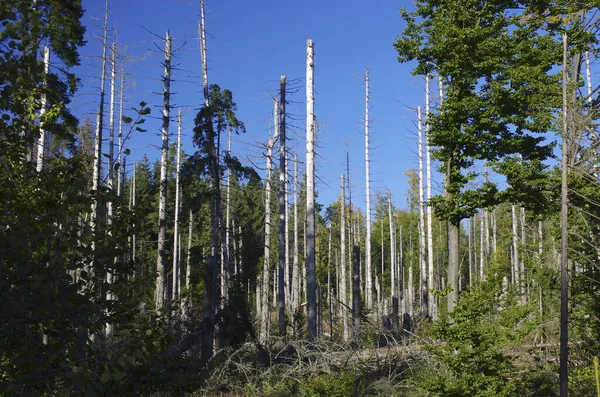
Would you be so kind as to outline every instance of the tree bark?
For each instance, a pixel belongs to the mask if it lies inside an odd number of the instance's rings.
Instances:
[[[294,208],[294,227],[293,258],[292,281],[292,309],[294,313],[299,309],[300,297],[299,261],[298,230],[298,163],[297,152],[294,155],[294,188],[293,192]]]
[[[180,258],[178,254],[179,219],[180,193],[179,179],[180,169],[181,136],[181,109],[178,110],[177,125],[178,129],[177,133],[176,156],[176,167],[175,174],[176,172],[175,193],[175,208],[173,232],[173,258],[172,273],[173,277],[172,288],[172,297],[173,301],[177,301],[179,294],[179,290],[178,285],[180,277]]]
[[[560,397],[568,397],[568,358],[569,354],[568,345],[568,294],[569,290],[568,269],[568,170],[569,159],[568,156],[569,150],[568,129],[567,122],[568,118],[567,97],[567,87],[568,83],[567,68],[567,34],[563,34],[563,74],[562,72],[563,116],[562,147],[561,182],[561,217],[560,221],[561,237],[561,289],[560,344],[560,366],[559,371]]]
[[[427,215],[427,245],[428,253],[427,257],[428,261],[428,282],[427,286],[428,290],[428,296],[434,288],[436,288],[434,276],[433,247],[432,214],[432,209],[429,203],[432,196],[431,155],[429,143],[429,129],[430,107],[430,96],[429,94],[430,78],[428,74],[426,76],[426,93],[425,104],[426,108],[425,115],[425,130],[426,152],[426,165],[427,189],[426,193],[427,205],[426,209]],[[436,298],[430,297],[428,308],[430,314],[434,319],[437,318],[437,307],[435,299]]]
[[[451,289],[448,294],[447,301],[448,313],[452,312],[458,300],[459,294],[459,288],[458,283],[460,264],[459,250],[460,238],[460,223],[456,224],[452,222],[449,222],[448,229],[449,254],[448,275],[448,283]]]
[[[370,189],[370,174],[369,151],[369,73],[369,69],[365,67],[365,159],[366,181],[366,228],[365,251],[365,288],[367,307],[371,311],[373,307],[372,296],[372,281],[371,258],[371,212]]]
[[[345,182],[343,173],[340,178],[340,202],[341,206],[340,213],[340,246],[341,254],[340,252],[341,262],[340,271],[341,275],[340,280],[340,316],[342,320],[343,332],[343,340],[348,341],[350,336],[349,331],[347,315],[347,292],[346,288],[347,284],[346,276],[347,272],[346,267],[346,238],[345,233],[346,229],[345,202]]]
[[[279,234],[278,255],[279,259],[278,266],[279,271],[278,278],[278,303],[279,317],[278,321],[279,327],[279,333],[281,337],[285,337],[286,333],[285,312],[285,302],[287,285],[286,280],[287,271],[286,270],[286,253],[285,230],[286,222],[285,218],[286,214],[285,203],[285,179],[286,138],[285,103],[285,94],[286,80],[285,76],[281,76],[280,82],[279,119],[279,145],[280,149],[279,186],[278,196],[279,206]]]
[[[43,95],[41,99],[41,105],[39,119],[40,117],[40,136],[38,142],[38,146],[36,166],[36,171],[41,172],[44,166],[44,162],[45,158],[47,142],[46,141],[46,132],[44,128],[43,118],[46,112],[47,104],[46,95]],[[47,76],[49,72],[50,56],[50,49],[46,46],[44,49],[44,76],[45,74],[44,82],[44,86],[47,86]]]
[[[306,260],[307,270],[307,293],[308,337],[309,341],[313,341],[316,337],[316,279],[315,256],[315,234],[314,181],[315,168],[314,157],[315,124],[314,107],[314,45],[312,40],[308,39],[307,44],[307,76],[306,80],[307,112],[306,128],[307,132],[307,154],[306,158],[307,164],[307,213],[306,217],[307,221],[307,256]]]
[[[260,339],[261,344],[266,345],[268,338],[268,330],[270,319],[269,292],[270,264],[271,216],[271,178],[272,156],[273,146],[278,134],[278,123],[277,119],[278,113],[278,108],[277,99],[274,102],[274,120],[275,128],[273,138],[269,137],[267,149],[265,188],[265,231],[263,269],[262,276],[261,299],[260,328]]]
[[[165,42],[165,55],[163,84],[164,82],[163,95],[162,126],[161,132],[162,138],[161,160],[159,190],[158,233],[157,277],[156,276],[155,298],[156,310],[165,309],[166,303],[166,226],[167,169],[170,111],[170,94],[171,72],[171,37],[167,31]]]
[[[421,310],[424,317],[429,317],[429,300],[428,281],[427,276],[428,272],[426,260],[425,226],[424,209],[423,174],[423,148],[421,107],[417,107],[418,117],[418,150],[419,172],[419,253],[420,273],[421,295]]]

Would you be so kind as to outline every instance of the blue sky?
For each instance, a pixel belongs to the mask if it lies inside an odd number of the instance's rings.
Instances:
[[[280,75],[286,75],[293,93],[289,94],[288,116],[291,144],[302,162],[305,156],[305,64],[306,40],[311,37],[315,44],[315,111],[319,128],[317,155],[318,201],[326,206],[339,196],[339,177],[346,169],[346,148],[350,154],[353,202],[364,209],[365,203],[364,133],[364,68],[369,67],[371,76],[370,118],[371,122],[371,196],[390,188],[395,204],[405,208],[407,184],[404,172],[409,168],[417,168],[415,107],[424,103],[424,85],[422,80],[410,74],[412,66],[398,64],[392,42],[404,27],[398,9],[413,6],[407,1],[378,0],[373,2],[328,0],[276,1],[206,0],[205,7],[207,19],[209,82],[231,90],[238,105],[238,117],[246,123],[247,134],[234,137],[233,152],[241,158],[247,158],[264,167],[261,145],[268,139],[272,102],[269,96],[278,92]],[[127,109],[143,100],[152,107],[152,118],[147,121],[147,132],[134,137],[128,145],[132,152],[131,159],[140,159],[145,153],[153,160],[159,156],[162,58],[160,50],[165,44],[156,35],[163,37],[168,29],[175,40],[172,104],[185,110],[183,122],[184,152],[191,153],[196,150],[191,143],[193,118],[201,103],[201,74],[197,35],[200,1],[112,0],[110,5],[109,26],[117,30],[121,57],[126,57],[127,86],[125,92]],[[99,39],[104,6],[104,0],[84,0],[87,45],[81,50],[82,66],[76,70],[82,83],[72,107],[77,116],[93,115],[97,108],[101,46]],[[171,137],[175,139],[176,125],[171,122]]]

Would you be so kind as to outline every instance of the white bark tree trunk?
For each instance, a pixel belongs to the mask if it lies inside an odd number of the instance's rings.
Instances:
[[[294,212],[294,232],[293,255],[292,284],[292,307],[293,313],[299,309],[300,297],[299,263],[298,228],[298,163],[297,152],[294,155],[294,186],[293,190]]]
[[[180,166],[181,158],[180,160],[181,146],[181,109],[178,109],[177,124],[178,129],[177,132],[176,155],[176,167],[175,172],[176,176],[175,187],[175,201],[173,235],[174,239],[173,244],[173,258],[172,273],[173,277],[172,284],[172,300],[175,301],[178,299],[180,291],[179,292],[180,268],[181,261],[179,255],[178,247],[179,225],[180,190],[179,178],[180,174]]]
[[[100,100],[99,109],[96,116],[96,131],[95,138],[94,163],[92,189],[96,194],[93,199],[91,217],[91,222],[94,232],[94,240],[98,237],[98,220],[99,212],[98,193],[102,179],[102,148],[105,93],[106,65],[107,61],[108,10],[109,0],[105,1],[105,11],[103,33],[103,47],[101,73]],[[95,241],[92,241],[92,251],[95,251]]]
[[[117,175],[118,180],[117,183],[117,192],[118,196],[122,196],[122,186],[123,178],[125,174],[125,167],[123,161],[123,134],[122,132],[123,124],[122,120],[123,116],[123,102],[124,80],[124,70],[121,66],[121,75],[119,91],[119,122],[118,145],[118,163],[119,165]]]
[[[419,172],[419,252],[420,274],[421,296],[421,310],[424,317],[429,316],[429,296],[427,276],[428,272],[426,260],[425,226],[424,209],[423,173],[423,140],[422,121],[421,108],[420,105],[417,109],[418,115],[418,150]]]
[[[521,294],[522,304],[526,304],[528,299],[527,294],[527,279],[525,271],[525,262],[526,242],[525,219],[525,211],[524,207],[520,207],[520,212],[521,234],[521,242],[522,252],[519,263],[521,276],[521,286],[520,290]]]
[[[163,95],[162,126],[161,132],[162,138],[161,160],[159,190],[158,237],[157,273],[155,291],[155,302],[157,310],[164,309],[166,305],[166,222],[167,170],[169,132],[170,112],[170,94],[171,72],[171,37],[167,31],[165,42],[165,55],[163,84],[164,82]]]
[[[371,212],[370,189],[370,174],[369,151],[369,141],[370,137],[369,132],[369,69],[365,67],[365,159],[366,181],[366,228],[365,251],[365,291],[368,310],[372,310],[373,306],[372,295],[372,281],[371,258]]]
[[[426,151],[426,164],[427,186],[427,209],[427,238],[428,260],[428,282],[427,286],[428,290],[428,296],[435,287],[436,289],[434,276],[433,247],[432,214],[432,209],[429,204],[432,195],[431,157],[429,141],[430,96],[429,92],[430,84],[430,79],[429,75],[426,75],[426,93],[425,104],[426,108],[425,115],[425,129]],[[437,318],[437,307],[435,299],[432,295],[429,299],[429,313],[434,319]]]
[[[44,162],[45,158],[47,142],[46,141],[46,132],[44,128],[43,118],[46,112],[47,104],[46,96],[44,94],[41,99],[41,105],[39,119],[40,117],[40,136],[38,142],[38,146],[36,168],[36,172],[41,172],[44,166]],[[50,56],[50,49],[46,46],[44,49],[44,72],[45,76],[47,76],[49,72]],[[44,87],[47,83],[47,77],[44,78]]]
[[[518,245],[519,241],[518,230],[518,218],[515,204],[511,204],[512,220],[512,233],[513,241],[512,248],[513,254],[512,256],[513,282],[517,287],[520,291],[520,283],[519,260],[519,252]]]
[[[306,71],[307,75],[306,80],[307,112],[306,111],[307,153],[306,158],[307,170],[307,213],[306,217],[307,227],[307,255],[306,259],[307,273],[307,299],[308,337],[309,341],[313,341],[317,337],[316,316],[316,279],[315,256],[315,214],[314,201],[315,197],[314,192],[315,158],[315,134],[314,95],[314,43],[309,38],[307,44]]]
[[[346,277],[347,273],[346,264],[346,238],[345,234],[346,229],[345,202],[345,181],[343,173],[340,178],[340,225],[340,248],[341,252],[340,257],[341,257],[340,274],[340,284],[339,288],[340,292],[340,316],[342,320],[343,332],[343,340],[348,341],[350,336],[347,315],[347,282]]]
[[[265,185],[265,229],[264,252],[261,293],[260,333],[260,343],[266,345],[268,338],[268,331],[270,319],[269,292],[270,267],[271,213],[271,180],[272,152],[274,144],[278,134],[278,104],[276,99],[274,102],[274,136],[269,138],[267,146],[266,172]]]

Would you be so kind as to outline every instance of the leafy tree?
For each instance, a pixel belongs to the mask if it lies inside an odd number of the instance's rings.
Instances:
[[[3,2],[0,6],[0,20],[2,24],[0,35],[0,68],[3,72],[0,78],[0,129],[3,133],[0,142],[0,151],[5,158],[17,158],[25,154],[30,158],[34,139],[39,136],[39,124],[36,123],[41,105],[41,99],[45,96],[48,106],[43,118],[44,129],[55,135],[72,138],[76,124],[76,120],[66,107],[76,87],[77,80],[69,68],[79,63],[78,47],[84,44],[83,37],[85,30],[80,21],[83,11],[80,1],[56,0],[42,0],[34,2],[26,0],[12,0]],[[58,58],[66,67],[53,69],[46,76],[42,59],[37,59],[45,46],[49,46],[53,57]]]
[[[203,360],[207,360],[211,357],[215,323],[215,312],[217,305],[217,256],[220,236],[223,252],[223,275],[226,289],[229,285],[228,253],[225,244],[225,229],[222,212],[220,183],[222,172],[222,166],[220,160],[220,142],[221,134],[228,130],[238,133],[246,131],[243,123],[236,118],[235,113],[237,106],[234,102],[232,92],[226,89],[222,90],[218,85],[214,84],[209,87],[208,104],[202,107],[195,118],[194,143],[199,149],[194,158],[198,171],[208,177],[210,185],[211,252],[207,263],[209,271],[205,280],[205,297],[202,343],[202,354]]]
[[[437,215],[449,222],[449,261],[448,276],[451,290],[448,296],[448,309],[452,309],[458,297],[459,242],[459,225],[461,220],[474,214],[477,208],[489,207],[503,201],[520,202],[537,210],[544,201],[545,160],[551,156],[552,145],[540,135],[552,129],[553,112],[559,105],[559,89],[556,76],[549,72],[560,60],[559,46],[552,37],[538,34],[540,24],[529,18],[525,2],[498,0],[486,2],[470,1],[457,3],[421,0],[416,2],[416,12],[400,11],[407,27],[394,44],[400,62],[417,61],[413,74],[424,75],[436,71],[443,79],[446,86],[446,95],[439,113],[431,115],[429,137],[434,157],[441,162],[440,169],[445,178],[445,196],[435,196],[431,202]],[[501,192],[496,182],[488,182],[473,188],[467,185],[479,175],[472,168],[483,160],[487,160],[494,170],[506,177],[509,188]]]

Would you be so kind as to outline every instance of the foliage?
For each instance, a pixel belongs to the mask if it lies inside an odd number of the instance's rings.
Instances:
[[[437,72],[447,86],[443,105],[429,120],[429,138],[434,157],[441,162],[440,170],[445,176],[445,195],[434,196],[431,203],[437,215],[457,225],[461,219],[471,216],[479,208],[489,207],[508,200],[529,204],[535,209],[544,203],[545,160],[551,156],[552,145],[538,135],[551,130],[554,109],[559,106],[560,91],[556,76],[549,73],[552,66],[560,61],[559,45],[551,37],[538,34],[538,24],[525,23],[521,13],[512,11],[517,4],[512,1],[497,0],[489,2],[467,1],[462,3],[417,1],[414,13],[402,10],[401,14],[407,25],[403,33],[394,44],[400,62],[417,61],[413,74],[422,75]],[[506,177],[510,188],[501,193],[495,183],[487,182],[473,189],[467,186],[478,174],[471,169],[479,160],[487,160],[497,172]],[[519,183],[529,178],[536,183]]]
[[[530,324],[525,319],[530,310],[529,306],[518,306],[516,294],[503,288],[503,277],[508,273],[505,263],[496,263],[491,267],[486,280],[477,284],[469,291],[464,293],[462,298],[450,316],[445,315],[433,324],[430,335],[435,340],[426,346],[436,364],[436,370],[421,379],[420,387],[433,395],[446,396],[515,396],[520,395],[513,378],[516,371],[514,359],[502,350],[518,341],[530,331]]]

